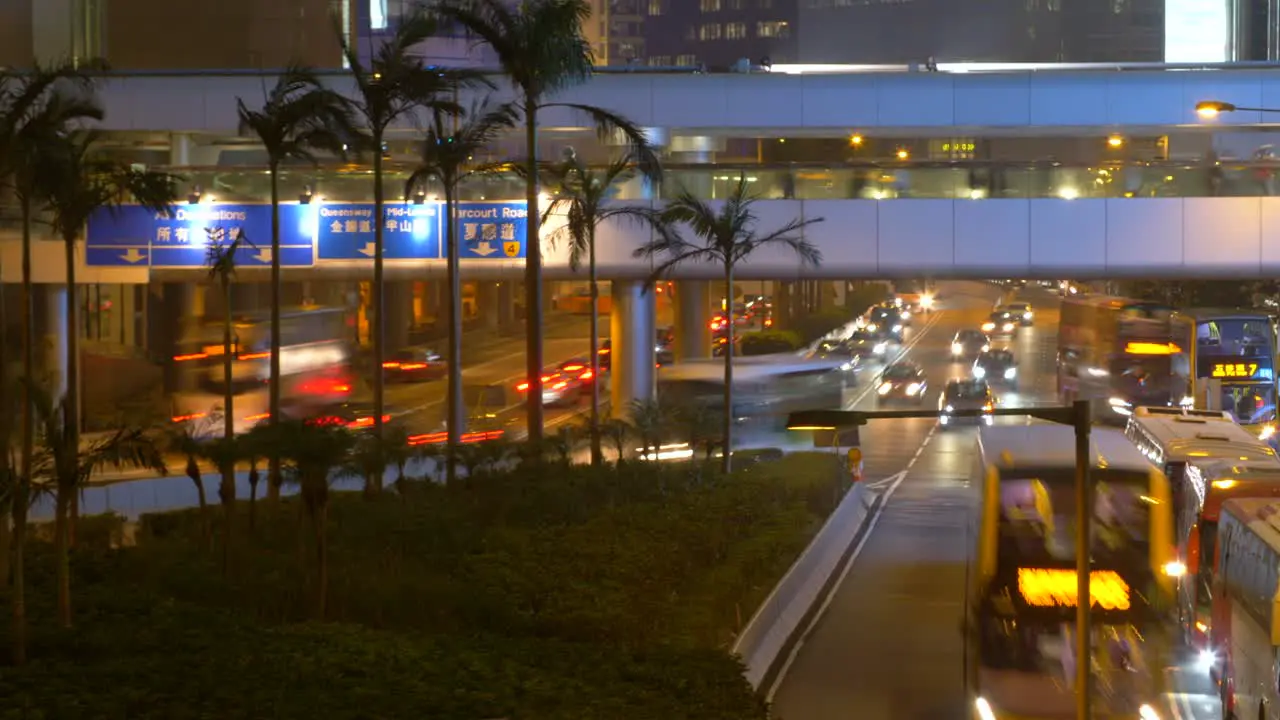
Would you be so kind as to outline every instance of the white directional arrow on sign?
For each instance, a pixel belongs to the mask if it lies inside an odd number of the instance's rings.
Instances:
[[[358,251],[363,254],[369,257],[373,257],[376,253],[376,244],[373,242],[367,242],[364,247],[359,249]]]
[[[265,263],[271,263],[273,255],[271,248],[266,248],[258,251],[254,256],[258,261]]]
[[[146,255],[136,248],[129,248],[124,254],[119,257],[125,261],[132,264],[137,263],[145,259]]]
[[[486,257],[499,251],[491,245],[488,241],[482,241],[477,245],[473,251],[475,254]]]

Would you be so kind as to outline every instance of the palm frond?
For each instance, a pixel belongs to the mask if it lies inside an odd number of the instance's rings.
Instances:
[[[634,167],[647,178],[652,181],[660,180],[662,176],[662,168],[657,149],[649,142],[647,134],[643,128],[621,115],[600,107],[574,103],[549,103],[541,106],[541,108],[565,107],[586,115],[591,121],[600,139],[609,142],[621,139],[626,143],[627,151],[624,156],[628,164]]]

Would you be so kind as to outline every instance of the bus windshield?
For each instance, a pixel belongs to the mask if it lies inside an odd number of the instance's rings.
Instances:
[[[1118,355],[1113,358],[1110,370],[1113,390],[1128,400],[1137,404],[1166,405],[1172,394],[1173,368],[1170,356],[1148,356]]]
[[[1061,565],[1074,560],[1076,515],[1074,470],[1065,469],[1037,473],[1033,476],[1001,479],[1001,519],[999,533],[1001,566],[1009,567],[1034,567],[1038,564]],[[1134,472],[1094,471],[1095,493],[1092,545],[1095,563],[1101,568],[1141,570],[1149,564],[1149,503],[1145,495],[1148,476]]]
[[[1197,345],[1200,350],[1216,355],[1226,355],[1244,358],[1251,357],[1270,357],[1272,342],[1272,332],[1269,319],[1258,316],[1258,318],[1228,318],[1212,320],[1200,323],[1197,328]]]

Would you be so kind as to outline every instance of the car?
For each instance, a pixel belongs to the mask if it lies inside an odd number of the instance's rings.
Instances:
[[[974,378],[989,383],[1002,383],[1011,385],[1016,384],[1017,370],[1016,362],[1013,353],[1004,349],[995,349],[980,354],[975,361],[972,370]]]
[[[944,428],[950,425],[965,423],[979,423],[992,424],[993,418],[991,414],[996,404],[994,396],[987,382],[980,379],[951,379],[946,385],[939,397],[939,425]],[[964,410],[983,411],[984,415],[968,417],[956,417],[955,412]]]
[[[420,382],[440,379],[447,375],[448,363],[437,351],[426,347],[411,347],[392,353],[390,358],[383,363],[385,382]]]
[[[962,359],[976,356],[991,349],[991,341],[985,333],[975,330],[961,330],[954,336],[951,346],[951,354],[954,359]]]
[[[1031,304],[1027,302],[1020,301],[1009,303],[1003,306],[1000,310],[1009,312],[1023,327],[1028,327],[1034,325],[1034,313]]]
[[[329,406],[305,422],[315,425],[338,426],[357,431],[365,431],[374,429],[376,416],[373,403],[355,402],[348,402]],[[385,413],[382,419],[384,425],[391,422],[392,418],[391,413]]]
[[[869,331],[878,334],[881,338],[901,342],[903,335],[904,324],[901,311],[895,307],[873,306],[868,312],[863,326]]]
[[[813,349],[812,356],[816,358],[841,362],[841,370],[848,373],[854,373],[859,370],[864,357],[855,352],[847,340],[826,339],[819,342]]]
[[[864,329],[860,329],[853,332],[843,343],[851,357],[857,358],[861,363],[870,360],[883,360],[889,353],[890,343],[875,333]]]
[[[882,372],[877,382],[877,391],[880,402],[885,403],[899,401],[920,402],[927,391],[927,376],[921,367],[911,362],[898,362],[890,365]]]
[[[549,368],[544,370],[542,377],[542,402],[544,406],[570,406],[576,404],[580,399],[586,386],[584,382],[575,375],[560,372],[558,368]],[[531,383],[526,381],[518,384],[516,390],[522,393],[528,392]]]
[[[911,326],[913,315],[917,309],[904,299],[900,297],[895,297],[876,306],[888,310],[891,318],[895,312],[898,318],[898,322],[905,327]]]
[[[557,368],[557,371],[565,376],[574,378],[578,381],[588,385],[594,381],[594,376],[590,362],[587,358],[573,358],[560,363]]]
[[[981,328],[983,332],[995,337],[1004,336],[1011,337],[1015,334],[1019,324],[1019,319],[1017,319],[1009,312],[1005,310],[997,310],[989,314],[987,319],[983,324]]]
[[[673,328],[658,328],[655,333],[655,359],[658,366],[674,364],[674,347],[675,337]],[[602,373],[611,370],[611,357],[612,345],[610,339],[605,339],[598,350],[600,369]],[[713,337],[713,347],[723,342],[724,334],[716,333]]]

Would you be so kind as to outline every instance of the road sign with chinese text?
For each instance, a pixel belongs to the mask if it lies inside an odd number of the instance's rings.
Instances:
[[[525,234],[527,230],[528,215],[525,202],[472,202],[460,203],[457,209],[457,231],[461,246],[461,259],[505,259],[525,257]]]
[[[440,258],[440,202],[398,203],[384,204],[381,225],[383,232],[383,257],[387,260],[432,260]],[[319,207],[317,239],[317,257],[321,260],[371,260],[375,253],[374,205],[370,203],[353,204],[324,204]]]
[[[175,204],[169,213],[156,213],[138,205],[125,205],[113,211],[101,210],[90,219],[86,234],[86,263],[91,266],[141,266],[180,268],[204,267],[208,260],[209,228],[220,232],[221,238],[233,238],[242,231],[247,242],[237,253],[237,264],[241,266],[269,266],[271,262],[271,209],[268,204]],[[281,264],[287,266],[311,266],[315,229],[315,207],[292,203],[280,205],[281,235]]]

